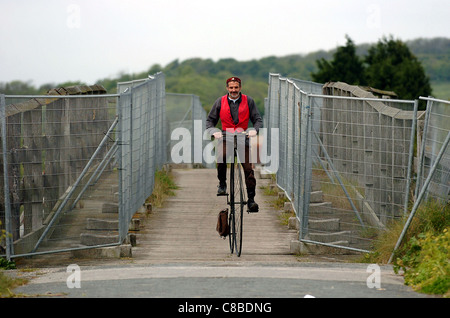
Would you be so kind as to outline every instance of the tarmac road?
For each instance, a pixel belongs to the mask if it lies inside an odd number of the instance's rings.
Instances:
[[[331,298],[422,298],[427,296],[415,292],[409,287],[404,285],[402,277],[394,274],[391,266],[382,266],[378,268],[369,268],[369,264],[335,263],[244,263],[237,261],[228,262],[155,264],[151,265],[76,266],[59,268],[39,269],[34,273],[35,277],[26,285],[13,290],[18,295],[37,297],[100,298],[151,298],[155,297],[172,298],[293,298],[297,299],[306,297]]]

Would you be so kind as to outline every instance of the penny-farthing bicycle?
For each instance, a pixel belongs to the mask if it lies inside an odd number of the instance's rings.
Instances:
[[[247,133],[245,132],[240,132],[230,133],[225,133],[223,142],[228,138],[233,138],[233,158],[230,163],[229,176],[229,181],[230,189],[229,193],[217,196],[227,196],[227,203],[230,207],[230,212],[228,220],[230,229],[229,240],[230,250],[233,255],[234,252],[237,256],[241,256],[242,246],[243,222],[243,215],[244,209],[247,204],[247,198],[244,180],[244,174],[238,153],[238,138],[248,138]],[[245,156],[241,159],[245,160]]]

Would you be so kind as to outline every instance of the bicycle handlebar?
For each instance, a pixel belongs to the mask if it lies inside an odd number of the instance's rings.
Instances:
[[[247,138],[251,137],[249,135],[249,131],[235,132],[232,133],[227,131],[221,131],[222,135],[221,139],[222,137],[223,139],[223,137],[228,135],[229,136],[237,136],[241,135],[244,136],[244,134]],[[215,138],[213,134],[212,133],[212,137]],[[255,135],[256,136],[251,136],[253,137],[257,136]]]

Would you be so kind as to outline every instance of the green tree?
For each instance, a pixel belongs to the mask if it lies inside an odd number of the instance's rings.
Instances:
[[[429,79],[424,70],[419,60],[412,53],[406,44],[399,40],[394,40],[391,36],[388,40],[385,36],[375,45],[370,48],[365,59],[367,65],[366,74],[368,85],[378,89],[394,91],[400,99],[415,99],[421,96],[427,96],[431,95],[431,88]]]
[[[364,85],[366,82],[363,61],[356,55],[356,47],[352,40],[346,35],[347,42],[345,46],[338,47],[336,51],[333,55],[333,60],[330,62],[322,58],[316,61],[318,69],[317,73],[310,73],[314,82],[323,83],[331,81],[340,81],[355,85]]]
[[[24,94],[36,94],[37,92],[35,88],[31,83],[30,81],[25,82],[17,80],[6,83],[0,83],[0,93],[5,94],[15,94],[19,95]]]

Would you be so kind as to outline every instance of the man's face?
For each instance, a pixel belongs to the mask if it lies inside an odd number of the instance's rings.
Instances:
[[[239,96],[240,90],[241,92],[241,87],[239,83],[234,81],[230,81],[227,86],[227,90],[229,94],[230,98],[235,99],[237,99]]]

